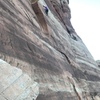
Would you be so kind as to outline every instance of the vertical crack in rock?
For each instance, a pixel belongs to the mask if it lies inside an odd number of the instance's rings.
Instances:
[[[69,80],[73,87],[73,89],[78,98],[78,100],[82,100],[79,94],[76,89],[76,88],[72,79],[68,77],[68,81]]]
[[[61,51],[57,50],[59,52],[63,55],[64,55],[67,60],[70,65],[71,63],[71,62],[69,58],[66,54]]]
[[[40,26],[43,30],[44,33],[47,34],[48,34],[48,29],[46,21],[42,12],[37,2],[33,4],[32,5],[33,11],[34,11],[38,19]],[[36,10],[36,8],[37,8],[37,9]]]
[[[72,84],[73,86],[73,88],[79,100],[81,100],[81,98],[76,89],[74,84]]]

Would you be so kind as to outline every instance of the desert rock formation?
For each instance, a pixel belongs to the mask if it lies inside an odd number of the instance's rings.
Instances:
[[[37,82],[38,85],[39,83],[39,93],[36,99],[37,100],[100,100],[100,69],[85,45],[79,36],[78,36],[70,22],[71,16],[71,12],[69,6],[70,1],[68,0],[0,0],[0,55],[0,59],[1,59],[7,62],[11,65],[16,67],[20,69],[32,79],[30,80]],[[45,13],[44,10],[43,5],[47,6],[49,10],[48,17]],[[11,100],[11,99],[10,97],[11,96],[6,94],[7,100]],[[18,100],[23,100],[25,99],[16,99]],[[32,100],[32,98],[28,98],[30,99],[28,100]],[[14,94],[10,94],[13,96],[14,96]],[[16,100],[15,98],[12,100]]]

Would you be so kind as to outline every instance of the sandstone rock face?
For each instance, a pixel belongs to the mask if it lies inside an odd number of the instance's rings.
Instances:
[[[31,80],[31,78],[26,74],[22,73],[22,70],[19,69],[15,67],[13,67],[4,61],[0,59],[0,100],[34,100],[32,99],[36,100],[37,95],[38,97],[39,91],[39,87],[37,83]]]
[[[97,60],[96,62],[99,68],[100,68],[100,60]]]
[[[68,5],[69,1],[70,0],[0,0],[0,54],[0,58],[4,60],[13,66],[15,66],[21,69],[25,73],[29,75],[33,81],[37,82],[39,85],[39,94],[36,100],[100,100],[100,69],[97,65],[92,56],[89,52],[85,45],[75,31],[71,24],[70,19],[71,18],[70,9]],[[3,99],[0,99],[1,100],[5,99],[4,97],[8,98],[9,96],[9,92],[8,89],[5,93],[0,96]],[[48,16],[46,15],[44,10],[43,5],[47,6],[49,10]],[[14,98],[11,100],[24,100],[23,98],[19,99],[15,99],[16,94],[12,93],[12,95],[9,99]],[[24,79],[28,79],[23,77],[24,78],[19,80],[19,86],[23,80]],[[12,84],[9,88],[13,91],[12,87],[17,85]],[[31,98],[31,96],[29,100],[33,99]],[[0,92],[3,89],[1,88]],[[14,77],[14,75],[11,76]],[[25,88],[25,86],[22,87]],[[33,93],[34,95],[34,90]]]

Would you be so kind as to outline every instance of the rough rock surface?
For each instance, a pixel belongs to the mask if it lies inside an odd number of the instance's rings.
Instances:
[[[0,58],[4,60],[10,64],[17,67],[21,69],[30,76],[32,80],[36,81],[39,85],[39,94],[36,100],[100,100],[100,68],[97,67],[97,65],[92,56],[89,52],[85,45],[75,31],[71,24],[70,19],[71,18],[70,9],[68,5],[69,1],[70,0],[0,0],[0,54]],[[45,5],[49,8],[49,12],[47,17],[44,11],[43,5]],[[14,96],[14,94],[11,95]],[[7,97],[9,96],[8,94]]]
[[[100,60],[97,60],[96,62],[99,68],[100,68]]]
[[[31,78],[26,74],[21,72],[23,71],[15,67],[12,67],[11,65],[0,59],[0,100],[34,100],[32,99],[36,100],[37,97],[39,93],[39,87],[37,83],[31,80]]]

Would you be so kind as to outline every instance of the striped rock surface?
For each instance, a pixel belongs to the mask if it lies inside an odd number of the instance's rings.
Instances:
[[[26,98],[27,94],[29,94],[31,84],[35,88],[36,84],[33,81],[37,82],[39,85],[39,94],[36,100],[100,100],[100,69],[97,65],[95,61],[85,45],[79,36],[78,36],[70,22],[71,14],[69,6],[70,0],[0,0],[0,58],[7,62],[13,66],[21,69],[25,74],[21,76],[15,84],[11,84],[15,78],[20,76],[21,72],[13,74],[10,69],[11,76],[7,77],[6,75],[6,80],[4,81],[6,73],[8,70],[5,68],[2,73],[0,89],[1,93],[1,98],[5,97],[6,98],[12,100],[16,98],[18,100],[22,99],[22,100]],[[43,5],[49,8],[48,17],[45,13]],[[28,97],[31,99],[34,97],[34,88],[31,96]],[[27,76],[31,77],[32,83]],[[29,91],[25,92],[24,90]],[[13,72],[16,73],[16,71]],[[9,91],[8,87],[9,85]],[[18,95],[21,94],[23,95]]]
[[[37,83],[31,80],[31,78],[26,74],[22,72],[23,71],[19,69],[15,67],[14,67],[2,60],[0,60],[0,100],[36,100],[37,95],[38,97],[39,91],[39,87]]]

